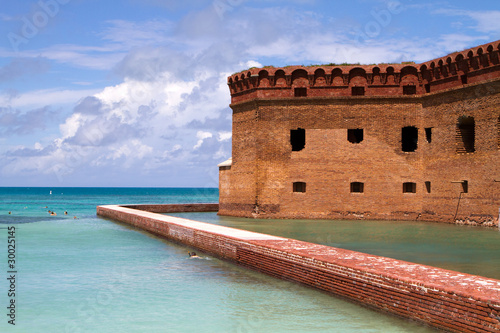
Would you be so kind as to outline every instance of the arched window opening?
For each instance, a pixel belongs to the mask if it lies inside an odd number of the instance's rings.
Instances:
[[[497,65],[499,64],[499,56],[498,52],[495,51],[493,45],[489,45],[487,49],[491,60],[492,64]]]
[[[314,78],[314,84],[315,86],[319,85],[320,86],[326,84],[326,74],[324,70],[322,69],[318,69],[315,71]]]
[[[280,69],[275,72],[274,77],[275,86],[286,86],[286,78],[285,73],[284,71]]]
[[[258,85],[262,87],[266,87],[269,86],[269,74],[266,70],[262,70],[259,72],[258,83],[259,81]]]
[[[334,86],[340,86],[344,85],[344,82],[342,70],[339,68],[335,68],[332,72],[332,83],[330,83]]]
[[[456,129],[456,133],[457,153],[470,153],[475,152],[475,122],[473,117],[468,117],[464,116],[459,118]]]
[[[298,69],[294,71],[293,70],[291,77],[291,81],[295,86],[299,86],[303,87],[305,85],[309,86],[308,74],[306,70],[302,69]]]

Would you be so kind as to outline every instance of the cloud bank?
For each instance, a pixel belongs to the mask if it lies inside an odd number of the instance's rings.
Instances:
[[[105,20],[93,34],[92,43],[80,44],[52,43],[14,53],[6,48],[0,49],[0,59],[9,59],[0,68],[0,82],[10,86],[0,91],[0,140],[2,144],[0,170],[3,185],[100,186],[217,186],[217,164],[231,156],[231,111],[227,75],[253,66],[355,62],[366,63],[413,61],[425,61],[490,39],[499,32],[500,11],[470,11],[432,3],[415,5],[397,1],[359,1],[361,16],[333,14],[343,6],[341,2],[309,1],[198,1],[197,10],[175,1],[149,0],[140,4],[171,11],[172,16],[165,19],[153,18],[134,21],[122,19]],[[424,14],[428,20],[450,18],[450,28],[432,36],[411,34],[412,26],[404,26],[408,16]],[[57,85],[51,88],[33,85],[34,89],[21,91],[23,80],[34,75],[46,75]],[[116,83],[96,88],[89,73]],[[60,71],[65,74],[79,71],[64,79],[53,73]],[[74,85],[93,85],[85,91]]]

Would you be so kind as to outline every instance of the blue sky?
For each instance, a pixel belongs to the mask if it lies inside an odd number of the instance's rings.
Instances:
[[[0,9],[0,186],[99,186],[218,187],[218,164],[231,156],[231,115],[227,76],[253,66],[355,62],[368,63],[411,61],[422,62],[453,52],[500,39],[500,5],[497,0],[477,1],[445,0],[441,1],[383,0],[322,1],[318,0],[124,0],[119,2],[107,0],[5,0]]]

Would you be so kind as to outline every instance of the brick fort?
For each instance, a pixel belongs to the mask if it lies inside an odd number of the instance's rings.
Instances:
[[[419,64],[340,65],[298,66],[253,68],[230,76],[227,80],[231,95],[232,123],[232,158],[219,165],[220,215],[262,218],[293,218],[419,220],[492,226],[498,223],[500,201],[500,40]]]

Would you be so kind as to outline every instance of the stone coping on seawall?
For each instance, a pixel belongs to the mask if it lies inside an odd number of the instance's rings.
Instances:
[[[180,243],[197,248],[205,252],[276,277],[305,284],[377,309],[421,322],[431,326],[452,332],[500,332],[500,280],[493,279],[352,251],[280,237],[253,232],[140,210],[140,206],[113,206],[97,206],[97,215],[129,224]],[[163,205],[155,208],[165,213],[182,211],[182,205]],[[214,209],[204,204],[188,204],[186,211]]]
[[[254,232],[217,225],[209,223],[196,221],[172,216],[162,215],[150,211],[138,210],[138,208],[142,205],[113,206],[99,206],[101,207],[115,209],[113,210],[130,213],[130,207],[138,211],[131,212],[134,214],[147,218],[155,219],[159,221],[196,230],[214,233],[218,235],[236,238],[244,240],[287,240],[284,238],[278,237]],[[182,212],[176,209],[174,210],[165,211],[165,213],[172,212]]]

